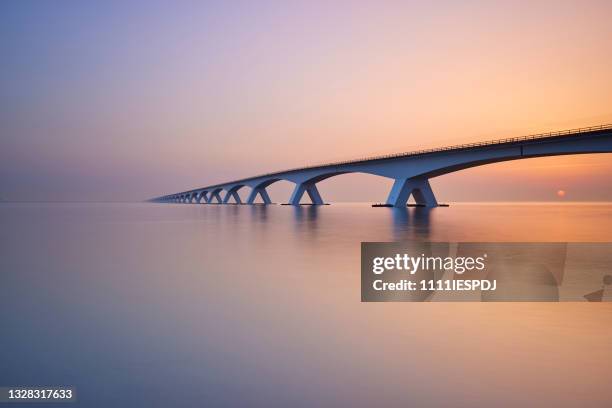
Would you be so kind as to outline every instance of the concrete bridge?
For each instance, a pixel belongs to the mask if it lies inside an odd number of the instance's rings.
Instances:
[[[169,203],[194,203],[223,204],[232,203],[243,204],[237,191],[246,187],[250,189],[246,204],[253,204],[259,194],[265,205],[272,202],[265,188],[281,179],[294,183],[295,187],[289,201],[290,205],[299,205],[302,195],[307,194],[314,205],[325,204],[316,186],[317,183],[328,178],[347,173],[366,173],[394,179],[394,183],[386,201],[386,206],[405,207],[410,196],[414,196],[417,205],[436,207],[438,203],[429,183],[430,178],[473,167],[499,162],[529,158],[561,155],[612,152],[612,125],[596,126],[534,135],[467,144],[338,162],[281,171],[208,186],[158,197],[149,201]]]

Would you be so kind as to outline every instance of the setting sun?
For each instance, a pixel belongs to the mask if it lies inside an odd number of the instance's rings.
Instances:
[[[561,198],[565,197],[566,193],[564,190],[558,190],[557,193],[556,193],[559,198]]]

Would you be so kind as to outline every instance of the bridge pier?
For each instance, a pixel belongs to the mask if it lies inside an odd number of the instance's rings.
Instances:
[[[438,204],[428,179],[418,177],[420,178],[395,179],[395,181],[387,199],[386,204],[395,207],[405,207],[410,196],[413,195],[417,204],[429,207],[436,207]]]
[[[208,196],[207,198],[207,193],[205,190],[197,195],[197,199],[196,200],[198,204],[202,204],[202,200],[204,200],[204,203],[208,203],[209,201]]]
[[[223,202],[223,201],[220,195],[221,189],[218,189],[211,192],[211,195],[209,199],[209,203],[212,203],[214,198],[218,204],[222,204]]]
[[[311,200],[313,205],[323,205],[324,203],[318,190],[315,183],[298,183],[295,188],[293,192],[289,201],[289,205],[299,205],[302,197],[305,192],[308,194]]]
[[[229,203],[229,200],[233,197],[235,201],[235,203],[240,204],[242,204],[242,202],[237,190],[233,189],[232,189],[228,191],[223,200],[223,204],[225,204]]]
[[[265,187],[256,187],[251,190],[247,200],[247,204],[254,204],[254,202],[259,194],[265,204],[271,204],[272,202],[267,192]]]

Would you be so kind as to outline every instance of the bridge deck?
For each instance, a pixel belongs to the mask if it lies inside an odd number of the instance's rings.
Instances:
[[[430,154],[440,152],[456,151],[481,147],[487,147],[501,145],[550,139],[554,139],[574,136],[612,129],[612,124],[601,125],[527,135],[518,137],[498,139],[479,142],[461,144],[392,154],[366,157],[342,161],[330,162],[296,168],[287,169],[258,175],[226,182],[202,187],[175,194],[186,194],[191,193],[205,189],[217,188],[223,186],[239,183],[251,180],[300,171],[325,168],[351,164],[362,164],[368,162],[401,158]]]

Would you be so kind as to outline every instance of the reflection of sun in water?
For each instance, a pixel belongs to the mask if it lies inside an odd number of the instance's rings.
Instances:
[[[559,198],[561,198],[565,197],[566,193],[564,190],[558,190],[556,194]]]

